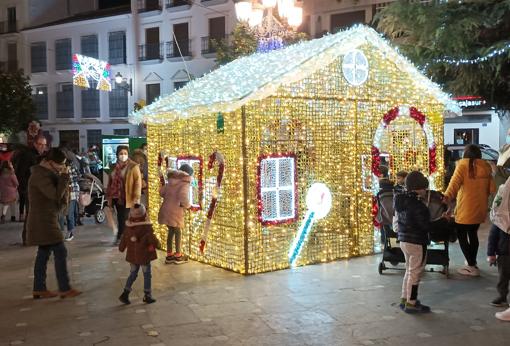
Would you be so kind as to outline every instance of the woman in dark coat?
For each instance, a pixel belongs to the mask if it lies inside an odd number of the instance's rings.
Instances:
[[[41,164],[31,167],[31,175],[28,182],[28,196],[33,207],[29,208],[27,220],[27,245],[38,246],[34,269],[34,280],[33,295],[34,299],[54,297],[58,295],[62,298],[78,296],[81,292],[70,287],[67,266],[67,250],[63,241],[63,237],[58,220],[59,214],[67,205],[69,194],[68,188],[70,180],[65,164],[66,158],[63,152],[58,149],[51,149]],[[59,294],[48,290],[46,286],[46,278],[47,264],[52,251],[54,256],[55,270],[59,288]]]

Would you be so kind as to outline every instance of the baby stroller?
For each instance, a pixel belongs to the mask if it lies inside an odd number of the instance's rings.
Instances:
[[[84,215],[88,217],[94,216],[95,221],[100,224],[105,222],[106,218],[105,210],[104,209],[106,205],[105,191],[103,186],[100,180],[95,176],[91,174],[86,174],[79,184],[80,186],[80,195],[79,200],[80,204],[84,209]]]
[[[441,202],[442,194],[436,191],[428,191],[426,203],[429,209],[431,216],[431,226],[430,239],[432,243],[427,250],[427,265],[438,265],[443,267],[442,274],[449,278],[449,241],[454,242],[456,239],[453,225],[446,220],[442,215],[446,208]],[[381,236],[381,241],[383,245],[383,255],[378,267],[379,274],[388,269],[401,270],[406,270],[403,268],[395,267],[400,263],[405,263],[405,257],[399,246],[392,246],[391,239],[397,239],[397,234],[394,230],[392,222],[389,222],[389,217],[394,215],[393,206],[393,194],[390,195],[386,192],[378,195],[379,210],[383,210],[381,216],[378,215],[382,225]],[[384,262],[389,262],[395,268],[388,268]],[[429,271],[434,272],[433,267]],[[392,205],[389,211],[389,205]]]

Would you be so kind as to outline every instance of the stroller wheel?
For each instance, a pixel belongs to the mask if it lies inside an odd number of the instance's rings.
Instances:
[[[387,269],[386,268],[384,262],[380,262],[378,267],[378,271],[381,276],[383,274],[383,270]]]
[[[96,212],[94,216],[96,223],[100,224],[104,223],[106,219],[106,215],[104,211],[104,210],[101,209],[97,211]]]

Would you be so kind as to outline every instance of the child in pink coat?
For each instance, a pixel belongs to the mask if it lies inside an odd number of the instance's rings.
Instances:
[[[166,264],[172,263],[177,264],[187,263],[188,257],[181,253],[181,241],[182,229],[184,226],[184,211],[191,206],[189,195],[191,180],[193,173],[192,167],[187,164],[182,164],[178,170],[173,170],[168,173],[168,183],[160,188],[160,196],[164,199],[159,211],[157,223],[167,225],[168,229],[167,246],[167,255],[165,261]],[[172,252],[173,239],[175,239],[175,253]]]
[[[11,221],[15,221],[16,217],[12,213],[14,213],[14,203],[16,203],[16,194],[18,187],[18,180],[14,171],[11,161],[2,161],[2,165],[0,167],[0,210],[2,214],[0,220],[1,224],[5,222],[5,214],[6,216],[9,209],[11,205]]]
[[[16,202],[17,196],[18,181],[14,172],[14,170],[11,161],[2,161],[0,168],[0,211],[1,213],[0,222],[3,223],[5,222],[5,217],[10,206],[11,206],[11,221],[15,221],[15,217],[12,213],[14,213],[14,203]]]

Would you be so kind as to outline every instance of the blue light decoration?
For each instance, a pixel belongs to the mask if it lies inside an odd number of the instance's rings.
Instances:
[[[281,37],[275,36],[271,36],[273,37],[262,38],[258,40],[257,52],[266,53],[264,52],[269,52],[275,50],[280,49],[284,47],[283,39]]]
[[[294,267],[298,258],[307,239],[314,222],[327,216],[332,206],[332,196],[328,187],[322,183],[313,183],[309,189],[306,196],[306,204],[308,209],[303,222],[300,227],[288,253],[290,267]]]
[[[291,267],[295,266],[295,263],[299,255],[311,229],[314,221],[315,213],[313,212],[307,211],[304,221],[301,225],[299,229],[296,237],[289,251],[289,262]]]

